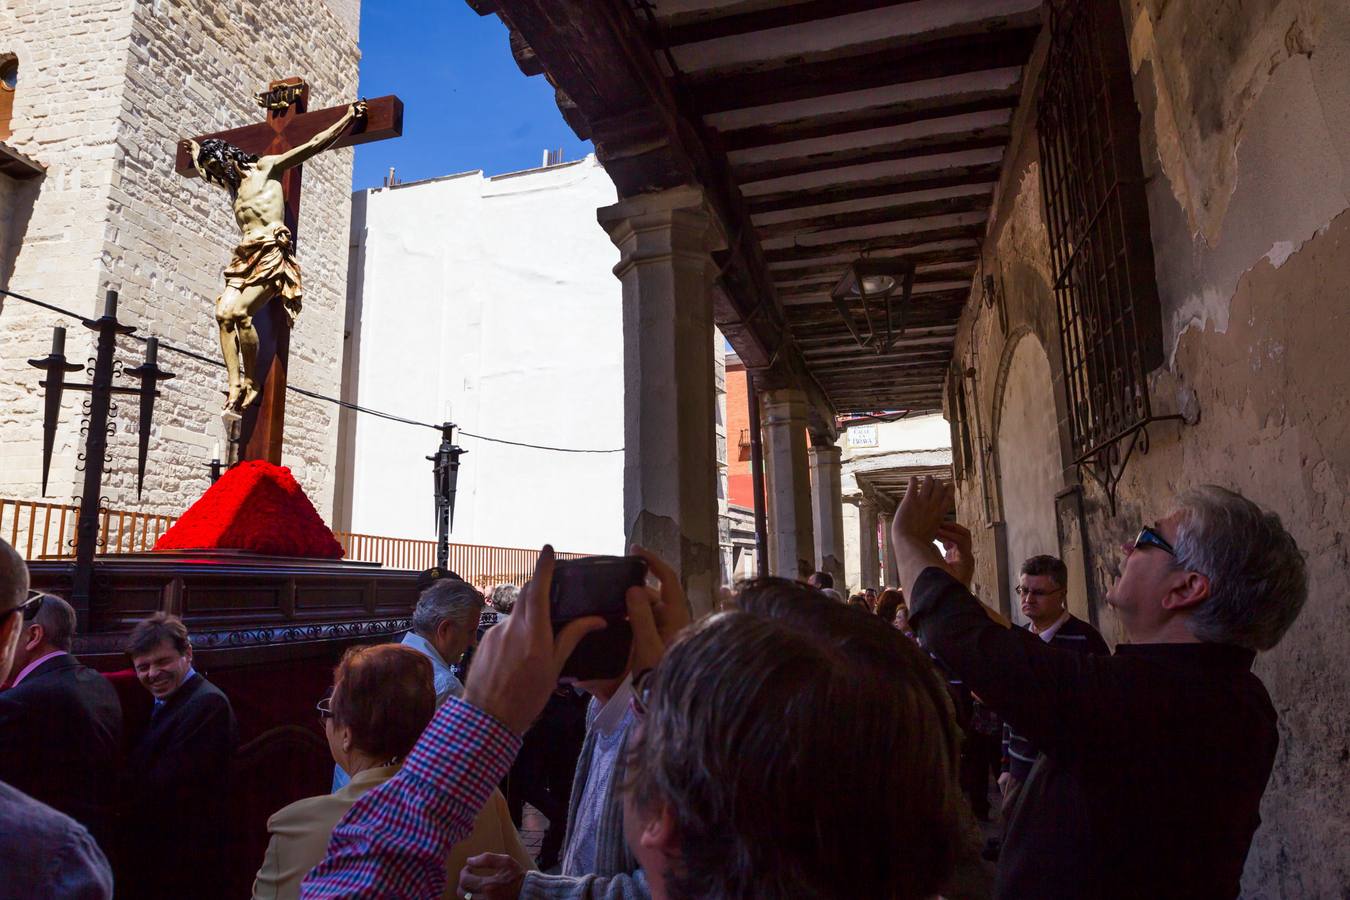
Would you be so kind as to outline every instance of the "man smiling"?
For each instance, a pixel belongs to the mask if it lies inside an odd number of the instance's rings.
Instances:
[[[1175,510],[1123,546],[1123,571],[1106,596],[1131,640],[1109,657],[1059,651],[1027,632],[994,622],[967,588],[974,570],[969,531],[943,523],[953,489],[930,479],[912,480],[891,526],[900,572],[912,602],[911,620],[926,645],[1044,754],[1029,775],[999,860],[996,897],[1235,898],[1278,746],[1275,708],[1251,668],[1257,651],[1272,649],[1296,619],[1308,593],[1303,555],[1278,518],[1235,492],[1210,485],[1182,495]],[[945,561],[932,548],[935,535],[949,548]]]
[[[147,897],[208,897],[219,880],[202,877],[212,868],[219,845],[218,829],[223,817],[229,761],[238,742],[238,729],[230,703],[222,692],[193,669],[193,652],[185,625],[176,617],[160,612],[135,626],[126,646],[138,679],[155,700],[150,723],[128,758],[128,784],[129,826],[125,862],[136,888],[126,896]]]

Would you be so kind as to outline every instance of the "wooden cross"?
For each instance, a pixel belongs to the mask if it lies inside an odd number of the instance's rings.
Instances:
[[[239,460],[260,459],[280,465],[282,452],[290,330],[282,302],[268,301],[264,313],[253,320],[259,335],[257,370],[264,373],[260,400],[245,411],[239,438]],[[259,155],[274,155],[300,145],[340,119],[349,108],[345,104],[307,113],[308,85],[298,77],[270,82],[268,89],[257,95],[259,104],[268,110],[265,122],[196,137],[197,144],[209,138],[223,139],[247,152]],[[401,136],[403,107],[398,97],[391,95],[368,100],[366,116],[353,122],[351,128],[330,147],[344,147]],[[302,170],[298,164],[281,175],[285,204],[285,223],[297,242]],[[180,176],[197,177],[188,139],[178,143],[175,169]]]

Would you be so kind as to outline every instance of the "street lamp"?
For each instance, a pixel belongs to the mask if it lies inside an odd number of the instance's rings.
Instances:
[[[860,348],[870,349],[879,354],[889,350],[895,338],[904,333],[904,317],[911,296],[915,270],[913,264],[901,259],[860,257],[849,266],[831,292],[831,299]],[[854,311],[854,305],[860,305],[864,322],[860,324]],[[899,322],[894,321],[898,306]],[[894,298],[898,289],[901,297]]]

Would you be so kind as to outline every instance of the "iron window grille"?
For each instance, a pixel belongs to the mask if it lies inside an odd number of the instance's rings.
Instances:
[[[1116,486],[1133,451],[1148,452],[1147,424],[1179,416],[1153,416],[1146,375],[1163,362],[1161,320],[1139,143],[1139,115],[1135,103],[1123,22],[1117,4],[1082,0],[1051,0],[1051,41],[1041,88],[1037,125],[1040,145],[1042,191],[1049,237],[1074,462],[1103,486],[1114,516]]]

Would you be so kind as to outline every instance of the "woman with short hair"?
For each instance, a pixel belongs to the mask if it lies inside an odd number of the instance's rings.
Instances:
[[[432,664],[426,656],[411,647],[399,644],[381,644],[349,648],[335,670],[332,694],[317,705],[333,760],[351,776],[351,782],[335,793],[302,799],[278,811],[267,821],[271,838],[253,887],[253,900],[279,900],[299,897],[301,881],[324,857],[332,830],[356,801],[394,776],[436,711]],[[504,797],[494,790],[468,837],[452,848],[446,860],[447,872],[458,874],[468,856],[488,852],[509,854],[525,868],[535,867],[510,819]]]

